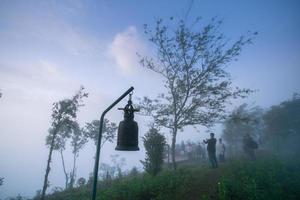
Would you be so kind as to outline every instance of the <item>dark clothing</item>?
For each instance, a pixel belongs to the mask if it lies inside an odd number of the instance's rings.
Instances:
[[[214,152],[208,152],[210,163],[211,161],[211,167],[214,168],[218,168],[218,161],[217,163],[216,153]]]
[[[247,137],[244,137],[243,141],[243,145],[244,151],[248,157],[249,159],[254,160],[255,158],[255,152],[254,150],[258,148],[258,146],[256,142],[249,136],[245,136]]]
[[[207,148],[209,159],[209,160],[211,163],[211,167],[213,168],[217,168],[218,166],[218,164],[216,156],[216,143],[218,141],[214,138],[210,138],[203,142],[207,144]]]
[[[214,138],[213,138],[206,140],[205,144],[206,142],[207,144],[207,151],[210,152],[214,152],[215,154],[216,150],[216,144],[217,140]]]
[[[219,154],[219,162],[224,162],[225,160],[225,155],[223,154]]]

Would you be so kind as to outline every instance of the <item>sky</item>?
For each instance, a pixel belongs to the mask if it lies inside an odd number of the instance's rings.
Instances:
[[[258,91],[242,101],[235,102],[234,107],[244,102],[255,104],[267,109],[270,105],[275,105],[291,97],[294,92],[300,92],[300,37],[300,2],[296,0],[251,0],[246,1],[232,0],[202,0],[162,1],[130,0],[126,1],[106,0],[40,0],[0,0],[0,90],[3,94],[0,100],[0,176],[5,178],[4,185],[0,187],[0,199],[19,194],[30,197],[34,195],[37,190],[42,188],[48,150],[45,145],[45,138],[51,121],[50,117],[52,103],[72,96],[82,84],[89,93],[89,98],[85,100],[85,106],[81,108],[78,117],[81,125],[94,119],[98,119],[105,108],[131,86],[135,87],[133,97],[154,96],[164,91],[162,77],[139,66],[136,53],[151,55],[155,51],[143,33],[143,24],[153,25],[157,19],[180,18],[185,18],[189,24],[199,15],[205,25],[213,16],[225,20],[221,30],[232,42],[249,30],[259,32],[252,45],[246,46],[237,62],[231,63],[227,69],[232,75],[234,84],[242,87],[254,89]],[[141,138],[147,130],[148,119],[137,114],[136,119],[140,127],[140,152],[114,152],[115,143],[105,145],[101,154],[101,162],[109,163],[111,155],[118,154],[127,160],[127,170],[133,166],[143,169],[140,163],[144,156]],[[77,177],[87,177],[93,168],[94,144],[90,143],[85,146],[78,159]],[[64,181],[59,155],[54,152],[50,179],[51,185],[49,191],[56,186],[63,187]],[[207,136],[205,131],[198,133],[191,128],[178,135],[178,140],[199,140]],[[122,119],[122,114],[115,108],[106,115],[108,119],[117,123]],[[70,153],[66,152],[67,164],[71,161]],[[122,108],[126,103],[126,99],[118,105]],[[221,133],[221,128],[216,128],[217,135]],[[166,134],[168,141],[171,137]]]

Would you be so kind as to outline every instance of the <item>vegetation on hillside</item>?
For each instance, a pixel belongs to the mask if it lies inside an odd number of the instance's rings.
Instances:
[[[273,199],[296,199],[300,194],[300,160],[289,158],[282,159],[278,157],[268,156],[261,156],[255,162],[241,159],[231,160],[221,165],[219,169],[214,170],[207,167],[196,162],[189,162],[179,163],[179,169],[174,171],[167,169],[161,172],[156,176],[152,176],[145,173],[140,173],[136,175],[128,175],[125,177],[107,181],[101,181],[99,184],[99,193],[97,197],[98,200],[157,200],[179,200],[184,199],[188,200],[215,199],[225,200],[234,199]],[[86,185],[61,192],[56,192],[47,196],[46,200],[86,200],[90,199],[90,185]]]

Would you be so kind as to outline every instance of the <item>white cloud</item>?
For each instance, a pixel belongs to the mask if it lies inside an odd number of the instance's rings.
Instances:
[[[117,34],[116,35],[113,40],[109,47],[109,55],[112,57],[123,72],[128,73],[132,72],[134,69],[138,64],[138,58],[136,54],[137,52],[142,53],[145,51],[145,46],[142,40],[139,36],[137,30],[135,26],[128,26],[124,31]]]

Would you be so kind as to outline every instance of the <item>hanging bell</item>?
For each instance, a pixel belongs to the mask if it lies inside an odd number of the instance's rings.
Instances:
[[[117,145],[115,149],[115,150],[122,151],[137,151],[139,150],[138,143],[138,125],[136,121],[134,121],[134,112],[139,111],[139,109],[135,109],[132,105],[131,96],[132,94],[129,95],[129,100],[125,108],[118,108],[119,110],[123,110],[124,112],[124,120],[119,123],[118,132]]]

